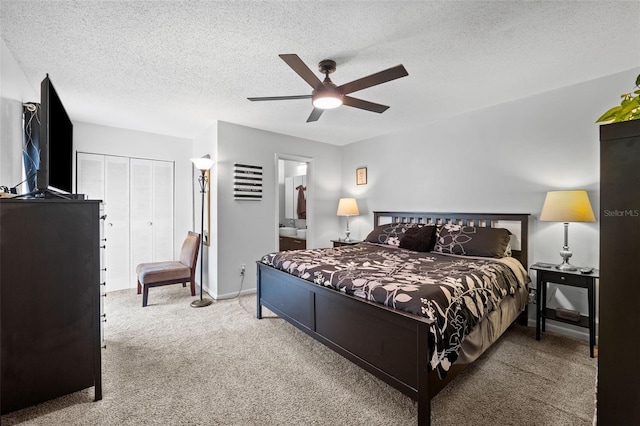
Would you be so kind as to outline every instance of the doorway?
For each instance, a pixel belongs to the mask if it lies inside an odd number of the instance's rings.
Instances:
[[[284,228],[288,237],[304,241],[305,248],[311,248],[313,244],[312,228],[313,224],[313,204],[310,195],[312,191],[311,170],[312,159],[305,157],[277,154],[276,159],[276,191],[277,196],[276,209],[276,239],[275,246],[276,250],[280,250],[282,230],[279,228]]]

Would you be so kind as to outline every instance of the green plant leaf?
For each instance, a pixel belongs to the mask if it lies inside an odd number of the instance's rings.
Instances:
[[[640,104],[638,98],[634,98],[629,100],[618,113],[617,115],[619,119],[618,121],[624,121],[629,120],[632,114],[635,109],[640,108]]]
[[[636,90],[632,93],[625,93],[621,95],[621,101],[619,106],[616,106],[610,109],[597,119],[595,123],[608,122],[616,122],[640,119],[640,75],[638,75],[635,83],[639,90]]]
[[[615,119],[618,112],[622,110],[622,106],[616,106],[612,108],[611,108],[596,120],[596,123],[600,122],[604,122],[608,121],[613,120]]]

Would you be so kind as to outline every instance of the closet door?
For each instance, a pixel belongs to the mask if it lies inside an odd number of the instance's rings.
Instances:
[[[139,263],[159,261],[175,260],[173,234],[174,190],[174,163],[166,161],[135,159],[130,159],[131,173],[130,192],[131,244],[131,273],[134,283],[137,283],[135,272],[136,267]]]
[[[106,291],[113,291],[135,287],[136,281],[131,281],[130,263],[129,216],[129,157],[105,156],[105,183],[104,187],[105,197],[104,211],[107,216],[105,221],[106,255]]]
[[[174,189],[174,163],[165,161],[152,161],[152,247],[153,259],[156,261],[171,260],[175,260],[174,249],[173,233]]]
[[[137,283],[137,279],[135,273],[136,266],[141,263],[154,261],[153,250],[153,194],[152,187],[153,165],[152,160],[130,159],[130,233],[131,255],[131,274],[133,283]]]
[[[77,158],[77,181],[76,186],[78,194],[85,194],[89,200],[100,200],[104,201],[105,197],[104,192],[104,156],[95,154],[78,153]]]
[[[106,249],[106,291],[113,291],[137,287],[137,278],[135,272],[136,266],[140,263],[175,259],[174,246],[174,163],[167,161],[136,159],[106,155],[79,153],[77,164],[77,192],[85,194],[91,199],[102,200],[106,216],[105,227]]]
[[[130,288],[136,283],[131,283],[129,248],[129,158],[95,154],[79,153],[77,164],[77,184],[78,192],[86,195],[90,199],[103,201],[102,212],[107,217],[104,224],[105,252],[105,259],[104,266],[106,270],[104,281],[106,285],[106,291],[113,291]]]

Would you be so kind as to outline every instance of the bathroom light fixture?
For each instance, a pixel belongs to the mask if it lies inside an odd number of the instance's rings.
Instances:
[[[349,216],[359,215],[358,207],[355,198],[340,198],[337,213],[338,216],[346,216],[346,238],[343,240],[347,242],[351,241],[350,237],[349,222]]]
[[[201,200],[201,236],[200,259],[200,298],[191,302],[190,307],[204,307],[212,304],[212,299],[203,299],[203,282],[204,238],[204,224],[205,194],[207,190],[207,177],[206,172],[211,169],[214,163],[209,157],[209,155],[199,158],[192,158],[191,160],[197,169],[201,170],[201,175],[197,178],[200,185],[200,191],[202,195]]]
[[[568,244],[568,228],[569,222],[596,222],[595,217],[586,190],[566,190],[564,191],[549,191],[546,196],[540,217],[540,221],[564,222],[564,244],[560,254],[563,260],[562,264],[556,265],[556,269],[567,271],[574,271],[578,268],[568,263],[571,256],[572,258],[572,253],[569,249]]]

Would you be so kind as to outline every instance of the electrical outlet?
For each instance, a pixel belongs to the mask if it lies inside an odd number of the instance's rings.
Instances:
[[[240,275],[244,275],[245,274],[245,270],[246,270],[245,264],[241,264],[240,271]]]

